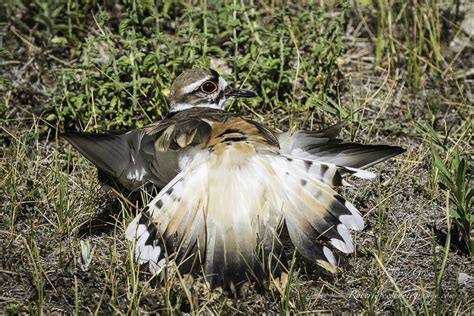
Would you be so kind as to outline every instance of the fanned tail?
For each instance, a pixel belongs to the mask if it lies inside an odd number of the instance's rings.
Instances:
[[[331,249],[335,248],[345,253],[351,253],[354,249],[349,229],[361,230],[364,225],[362,217],[355,207],[335,192],[331,187],[343,184],[341,172],[364,178],[375,176],[367,171],[308,160],[255,152],[252,146],[239,144],[205,155],[195,157],[188,167],[175,177],[130,224],[125,235],[130,240],[136,240],[136,256],[141,263],[148,262],[153,273],[159,270],[165,257],[172,258],[184,272],[193,272],[201,264],[210,288],[236,285],[249,279],[261,280],[268,271],[277,275],[286,268],[286,259],[278,233],[278,229],[282,223],[286,224],[291,240],[301,254],[331,271],[335,269],[336,261]]]

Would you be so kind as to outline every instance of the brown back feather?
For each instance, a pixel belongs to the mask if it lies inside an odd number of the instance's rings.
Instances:
[[[235,114],[216,109],[208,108],[192,108],[179,112],[164,120],[147,126],[144,129],[147,135],[156,136],[155,145],[155,149],[159,151],[178,150],[189,146],[204,147],[214,147],[217,143],[234,142],[249,142],[268,146],[271,148],[279,148],[278,140],[274,134],[268,129],[256,122],[245,119]]]

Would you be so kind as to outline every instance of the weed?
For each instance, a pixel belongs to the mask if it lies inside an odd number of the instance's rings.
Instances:
[[[447,20],[448,15],[455,19],[450,23],[456,23],[455,12],[459,3],[454,2],[448,6],[438,1],[427,1],[415,2],[407,0],[380,0],[375,2],[378,9],[377,14],[376,47],[375,54],[376,62],[380,65],[384,62],[393,72],[403,64],[406,68],[409,86],[415,90],[420,89],[423,84],[424,73],[436,78],[438,83],[441,83],[442,77],[447,74],[443,69],[450,66],[441,53],[441,48],[449,42],[451,34],[446,32],[442,33],[443,20]]]
[[[131,1],[125,3],[124,16],[118,28],[110,23],[110,13],[101,10],[93,16],[99,34],[88,34],[78,56],[83,62],[61,72],[59,85],[48,107],[48,121],[66,128],[74,124],[83,129],[91,129],[119,127],[138,127],[167,113],[167,88],[172,78],[184,69],[191,67],[208,67],[213,60],[228,60],[228,65],[234,69],[234,79],[238,82],[246,81],[260,95],[267,107],[277,110],[286,98],[291,100],[293,110],[301,108],[300,104],[306,104],[306,109],[317,107],[335,95],[334,82],[337,72],[336,62],[342,53],[342,25],[345,20],[344,7],[336,19],[329,20],[324,17],[323,11],[314,5],[309,6],[303,13],[296,15],[294,10],[285,6],[257,15],[256,11],[264,8],[237,3],[231,6],[222,6],[213,1],[197,10],[191,5],[176,3],[174,10],[183,16],[174,23],[166,13],[167,7],[155,7],[141,2]],[[311,43],[302,47],[301,43]]]
[[[453,206],[449,209],[449,214],[454,221],[471,256],[474,256],[474,241],[472,236],[474,231],[473,197],[473,190],[471,185],[472,177],[472,166],[465,157],[461,157],[459,150],[456,150],[452,158],[446,162],[441,159],[435,151],[432,152],[433,156],[433,163],[439,175],[443,188],[447,190],[449,199]]]
[[[447,192],[452,206],[449,211],[450,216],[454,221],[469,254],[474,256],[474,242],[471,235],[474,230],[473,197],[474,194],[471,186],[472,178],[472,163],[466,156],[461,153],[459,146],[450,147],[447,143],[449,139],[449,135],[442,135],[427,124],[420,127],[423,132],[431,141],[432,177],[435,192],[441,188]],[[469,131],[471,123],[466,122],[467,125],[461,138]],[[445,158],[439,157],[441,153]]]

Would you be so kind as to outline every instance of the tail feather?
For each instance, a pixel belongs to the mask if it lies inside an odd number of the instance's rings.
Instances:
[[[328,164],[318,164],[320,168],[313,168],[314,162],[305,160],[276,158],[272,165],[284,181],[286,187],[288,202],[283,210],[283,214],[292,240],[299,252],[310,259],[315,260],[322,266],[330,271],[334,271],[334,257],[331,250],[327,247],[318,243],[317,241],[327,241],[335,248],[345,253],[353,252],[354,248],[348,228],[362,230],[364,225],[363,219],[357,209],[340,197],[331,187],[334,183],[333,179],[339,177],[339,171],[347,168]],[[351,168],[352,174],[366,177],[368,173]],[[328,173],[332,178],[327,177]]]
[[[284,163],[280,160],[276,160],[272,165],[275,169],[280,171],[280,176],[285,182],[289,180],[295,185],[289,187],[296,199],[299,199],[299,194],[302,190],[312,195],[316,203],[319,202],[324,207],[343,224],[350,229],[361,230],[364,228],[363,220],[358,210],[349,202],[344,199],[335,191],[330,187],[335,181],[330,179],[324,182],[318,179],[324,180],[324,175],[320,176],[307,172],[300,164],[297,159],[289,160],[290,164]],[[327,167],[320,169],[339,168],[335,171],[331,172],[334,178],[340,178],[339,171],[347,170],[348,168],[327,164]],[[372,173],[360,169],[350,168],[354,175],[364,178],[368,175],[372,176]],[[304,160],[307,164],[312,162]],[[321,163],[321,166],[326,165]]]
[[[225,268],[227,264],[225,254],[225,247],[224,242],[225,238],[220,229],[216,226],[212,226],[208,228],[207,234],[205,259],[204,268],[204,272],[207,279],[211,288],[217,287],[225,283]],[[237,274],[240,271],[236,271]]]
[[[290,198],[293,203],[293,208],[285,211],[285,215],[292,216],[299,222],[304,222],[309,224],[317,233],[319,239],[328,240],[338,240],[344,243],[345,239],[338,231],[338,226],[340,222],[337,217],[327,211],[327,207],[317,200],[304,188],[297,185],[296,181],[291,181],[287,184],[293,187],[292,188]],[[345,252],[351,252],[352,250],[347,251],[346,249],[352,246],[349,244],[338,249]],[[298,218],[295,217],[299,214]]]
[[[137,257],[140,262],[153,261],[152,265],[157,266],[165,256],[174,259],[185,272],[191,271],[195,262],[200,262],[210,286],[214,287],[230,285],[254,278],[261,279],[265,271],[279,274],[286,266],[286,258],[277,232],[282,222],[286,224],[291,240],[301,254],[331,271],[335,270],[336,261],[330,246],[348,254],[354,250],[349,229],[363,229],[363,220],[359,212],[333,190],[332,186],[340,184],[340,172],[350,172],[357,176],[368,177],[373,174],[360,170],[331,164],[267,154],[256,154],[249,151],[235,150],[230,146],[223,151],[210,153],[211,157],[197,158],[165,187],[160,192],[148,205],[147,209],[134,219],[127,229],[126,235],[129,240],[137,240]],[[218,159],[214,155],[220,155]]]
[[[262,268],[269,273],[277,276],[286,270],[288,265],[288,261],[284,251],[283,245],[279,237],[277,230],[273,228],[278,225],[268,225],[263,231],[261,241],[261,248],[256,251],[262,250],[259,257],[263,259],[263,263]]]
[[[286,218],[285,222],[292,242],[300,254],[309,259],[317,262],[321,266],[327,270],[331,272],[336,272],[336,261],[334,255],[331,250],[327,247],[314,241],[317,240],[318,236],[314,234],[308,233],[312,231],[306,227],[301,226],[291,220],[291,218]]]
[[[376,175],[369,171],[351,167],[341,166],[331,163],[326,163],[309,159],[311,158],[302,158],[294,156],[285,156],[287,161],[291,163],[291,170],[298,170],[300,174],[305,174],[320,181],[325,184],[332,186],[340,186],[346,184],[342,177],[342,174],[350,174],[363,179],[370,179],[375,177]]]

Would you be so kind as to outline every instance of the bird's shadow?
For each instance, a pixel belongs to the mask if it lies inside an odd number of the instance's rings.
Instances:
[[[456,252],[462,255],[469,255],[469,251],[467,245],[463,240],[462,235],[457,226],[453,225],[451,230],[451,234],[450,245],[449,244],[450,251]],[[444,247],[446,243],[448,236],[446,228],[440,228],[433,225],[427,225],[432,231],[434,235],[435,240],[438,245]]]
[[[94,236],[111,233],[115,229],[117,222],[117,215],[120,209],[120,204],[118,198],[106,202],[105,206],[103,207],[99,213],[92,217],[81,226],[78,231],[79,236],[83,237],[88,236]]]
[[[121,217],[120,213],[123,208],[123,200],[126,200],[127,205],[134,205],[138,209],[142,209],[144,206],[143,196],[141,190],[131,191],[110,179],[111,178],[102,178],[99,174],[99,180],[103,189],[107,192],[109,196],[106,201],[103,202],[100,212],[92,217],[78,228],[78,234],[81,236],[95,236],[104,234],[108,234],[114,231],[119,223]],[[145,187],[144,189],[150,192],[151,187]]]

